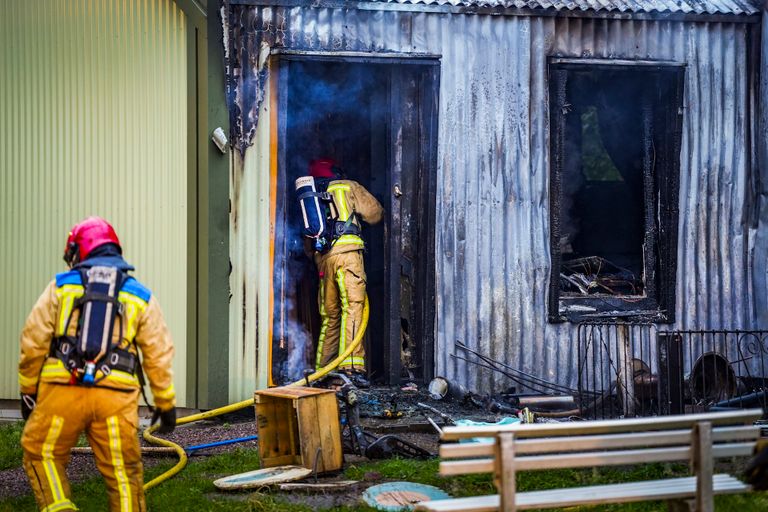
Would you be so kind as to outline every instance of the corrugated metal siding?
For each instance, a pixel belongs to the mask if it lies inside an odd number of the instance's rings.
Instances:
[[[160,301],[176,343],[175,384],[182,405],[186,386],[187,120],[186,21],[172,0],[100,1],[27,1],[3,0],[0,4],[0,178],[0,272],[3,281],[0,302],[0,397],[17,398],[18,337],[26,315],[53,274],[65,268],[61,258],[67,231],[76,221],[89,214],[103,215],[113,223],[124,246],[126,259],[137,267],[136,276],[151,288]]]
[[[577,331],[573,325],[547,323],[547,286],[550,274],[548,180],[549,160],[547,56],[664,60],[687,63],[682,153],[677,288],[677,327],[695,328],[756,328],[752,271],[765,272],[765,261],[754,261],[745,213],[751,208],[748,128],[747,25],[736,23],[711,23],[380,12],[298,8],[255,8],[234,14],[263,29],[249,36],[257,49],[263,38],[270,45],[303,50],[424,53],[442,55],[439,109],[436,268],[437,284],[436,372],[478,390],[488,390],[509,382],[450,357],[455,339],[526,371],[564,383],[575,382]],[[231,309],[234,314],[257,307],[255,298]],[[269,272],[268,267],[251,267],[249,275]],[[269,151],[262,140],[248,151]],[[256,75],[250,68],[240,78],[246,82]],[[246,95],[244,113],[254,110]]]
[[[651,12],[686,13],[705,14],[754,14],[760,11],[756,4],[748,0],[383,0],[387,3],[460,6],[500,8],[517,8],[521,9],[532,8],[554,9],[560,11],[584,11]]]
[[[242,160],[236,152],[231,178],[230,257],[233,269],[230,275],[231,305],[230,309],[229,386],[229,401],[238,401],[252,396],[253,390],[267,388],[269,335],[270,328],[269,309],[271,274],[263,270],[270,268],[270,236],[274,231],[267,220],[270,216],[270,127],[266,104],[261,111],[264,121],[258,125],[254,143],[266,151],[249,151]],[[269,96],[269,85],[265,92]]]
[[[758,195],[758,202],[756,207],[757,221],[751,234],[754,242],[754,260],[760,262],[768,262],[768,143],[768,86],[768,23],[763,23],[761,37],[762,45],[761,49],[759,97],[758,128],[753,135],[756,157],[755,188]],[[755,304],[761,324],[765,325],[768,321],[768,292],[768,273],[765,267],[761,265],[758,272],[753,272],[753,280],[755,291]]]

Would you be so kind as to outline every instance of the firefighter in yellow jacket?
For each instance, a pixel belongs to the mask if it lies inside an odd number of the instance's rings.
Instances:
[[[332,196],[337,216],[335,222],[336,232],[329,250],[315,255],[320,278],[318,301],[321,319],[321,329],[317,347],[316,368],[320,369],[344,352],[359,331],[366,292],[366,277],[363,260],[364,243],[361,237],[361,220],[371,225],[380,222],[385,211],[375,197],[356,181],[339,178],[338,169],[332,159],[317,159],[309,164],[309,174],[315,178],[328,180],[326,191]],[[341,362],[338,369],[350,373],[354,382],[360,386],[367,386],[365,359],[365,352],[362,342],[351,354]]]
[[[156,407],[153,422],[160,419],[162,432],[172,432],[176,421],[175,400],[171,368],[173,345],[158,302],[148,289],[126,273],[135,269],[123,260],[120,243],[111,225],[101,218],[91,216],[75,226],[69,234],[64,257],[71,270],[56,275],[35,304],[22,331],[19,370],[22,414],[26,422],[22,438],[23,465],[40,509],[46,512],[75,510],[66,473],[71,447],[75,445],[81,432],[85,432],[95,457],[97,465],[107,484],[110,511],[144,511],[143,472],[138,436],[138,400],[144,373],[148,377]],[[139,358],[139,351],[143,361],[143,373]]]

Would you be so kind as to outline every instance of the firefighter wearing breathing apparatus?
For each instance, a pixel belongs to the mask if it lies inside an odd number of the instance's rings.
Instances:
[[[364,243],[361,237],[361,220],[372,225],[380,222],[383,215],[383,208],[373,195],[355,181],[340,178],[338,169],[332,159],[317,159],[309,163],[309,174],[317,182],[325,184],[325,191],[333,218],[329,220],[330,234],[326,244],[315,244],[315,258],[320,278],[318,301],[321,318],[321,326],[316,355],[316,368],[320,369],[344,352],[355,337],[361,325],[366,291],[366,277],[363,260]],[[352,354],[341,362],[338,369],[349,372],[358,385],[367,385],[364,348],[362,342]]]
[[[162,432],[171,432],[175,425],[175,394],[172,382],[171,362],[173,355],[173,344],[156,298],[138,281],[126,273],[135,269],[123,260],[120,243],[112,226],[100,217],[90,217],[73,227],[67,241],[64,258],[71,270],[56,275],[35,304],[22,330],[19,369],[22,414],[26,422],[21,442],[24,451],[23,464],[39,507],[46,512],[75,510],[66,473],[71,450],[83,430],[93,450],[97,466],[107,484],[110,511],[144,511],[143,470],[137,433],[139,392],[143,387],[144,372],[148,378],[155,403],[153,422],[160,418]]]

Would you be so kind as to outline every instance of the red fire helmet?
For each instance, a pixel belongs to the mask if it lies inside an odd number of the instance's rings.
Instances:
[[[115,231],[111,225],[105,220],[99,217],[93,216],[85,219],[74,226],[69,233],[65,249],[64,258],[65,262],[71,267],[86,259],[91,252],[98,247],[111,242],[121,248],[120,243]]]
[[[336,161],[330,158],[321,158],[313,160],[309,163],[309,174],[315,178],[332,178],[336,177],[336,173],[333,169],[338,166]]]

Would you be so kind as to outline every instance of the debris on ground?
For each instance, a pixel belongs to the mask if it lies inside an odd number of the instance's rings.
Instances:
[[[288,465],[286,466],[279,466],[254,470],[225,477],[216,480],[212,483],[219,489],[227,491],[234,491],[258,488],[304,479],[311,474],[313,470],[299,466]]]
[[[429,458],[434,454],[393,434],[386,434],[380,437],[371,432],[364,429],[361,419],[360,406],[360,391],[346,383],[338,391],[337,395],[341,403],[342,409],[341,421],[342,427],[342,440],[345,452],[364,456],[370,459],[384,459],[399,456],[409,458]],[[398,402],[395,395],[390,395],[388,400],[390,404],[389,408],[383,409],[377,418],[398,419],[405,416],[404,411],[398,409]],[[376,401],[377,405],[381,403],[380,399]]]
[[[505,417],[496,422],[485,422],[469,420],[456,420],[456,426],[472,427],[483,426],[490,426],[497,427],[521,423],[520,419],[516,417]],[[471,443],[484,442],[489,442],[493,440],[492,436],[484,438],[476,438],[462,439],[461,442]]]
[[[460,384],[450,381],[443,377],[435,377],[430,383],[428,387],[430,398],[437,400],[441,400],[447,397],[447,396],[456,400],[465,401],[469,396],[469,392]]]
[[[565,389],[549,390],[544,387],[535,391],[528,388],[510,388],[501,393],[490,395],[475,395],[446,380],[448,391],[442,399],[436,400],[431,397],[427,386],[405,385],[410,389],[405,393],[401,387],[372,387],[368,389],[354,389],[359,417],[357,421],[368,447],[383,438],[368,455],[378,458],[403,450],[411,452],[404,455],[415,457],[430,456],[438,451],[440,429],[456,420],[470,420],[494,423],[505,417],[515,417],[528,406],[529,419],[536,422],[565,421],[578,418],[547,418],[546,413],[573,406],[573,393]],[[257,436],[254,408],[235,413],[178,427],[174,432],[164,437],[186,448],[203,445],[214,445],[202,450],[192,450],[191,461],[211,455],[258,448],[258,441],[254,438],[238,444],[220,444],[228,441]],[[359,499],[359,493],[367,486],[383,483],[381,477],[374,478],[375,471],[365,476],[358,484],[344,483],[344,472],[287,483],[284,491],[275,486],[272,491],[290,503],[303,503],[307,500],[318,507],[349,505]],[[0,471],[0,499],[31,493],[22,468]],[[91,453],[74,453],[67,472],[72,482],[81,482],[98,474]],[[371,461],[363,450],[356,453],[344,453],[344,467]],[[142,458],[146,468],[166,462],[170,459],[159,452]],[[348,425],[345,407],[342,403],[341,415],[344,426]],[[526,377],[496,365],[512,375]],[[292,493],[300,489],[304,492]]]
[[[334,481],[327,481],[315,483],[309,482],[295,482],[279,484],[278,489],[282,491],[324,492],[345,491],[360,484],[360,481],[356,480],[336,480]]]
[[[445,425],[455,425],[455,422],[452,417],[429,405],[420,402],[415,405],[424,410],[429,411],[439,416],[443,420]]]

